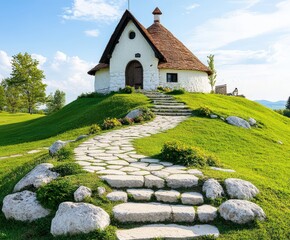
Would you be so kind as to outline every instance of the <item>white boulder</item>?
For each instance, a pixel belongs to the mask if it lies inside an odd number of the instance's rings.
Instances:
[[[251,118],[249,118],[249,123],[251,126],[255,126],[257,123],[257,121],[255,119]]]
[[[241,118],[235,116],[231,116],[226,118],[227,123],[228,123],[235,126],[244,128],[249,129],[251,128],[250,124],[245,120]]]
[[[143,111],[139,109],[136,109],[131,111],[126,115],[126,119],[127,118],[133,119],[142,115],[143,113]]]
[[[98,187],[97,190],[99,196],[101,196],[105,194],[106,193],[106,189],[103,187]]]
[[[8,195],[4,198],[3,203],[2,211],[7,219],[14,219],[20,221],[28,221],[30,222],[40,218],[46,217],[50,212],[51,211],[44,208],[43,208],[37,200],[36,197],[36,193],[29,191],[22,191],[24,192],[20,192]]]
[[[74,193],[74,198],[76,202],[81,202],[86,198],[91,197],[92,193],[91,189],[87,187],[83,186],[80,186]]]
[[[178,191],[172,190],[159,190],[155,192],[155,196],[157,200],[158,201],[172,203],[178,202],[179,201],[180,193]]]
[[[246,200],[229,200],[225,202],[219,207],[219,209],[220,215],[226,220],[232,221],[232,222],[240,224],[244,224],[252,221],[256,219],[261,220],[265,220],[266,216],[262,208],[260,207],[256,204]]]
[[[203,185],[202,190],[206,195],[207,198],[212,199],[212,200],[223,196],[224,195],[224,191],[222,187],[218,181],[214,179],[207,179]]]
[[[214,207],[209,205],[201,205],[203,206],[199,206],[197,209],[198,218],[200,222],[209,222],[215,220],[217,216],[217,208]]]
[[[259,190],[251,183],[247,181],[241,179],[229,178],[225,180],[225,184],[227,192],[231,198],[244,199],[249,200],[256,196],[259,192]]]
[[[101,208],[87,203],[82,203],[64,202],[60,204],[55,216],[52,220],[51,229],[51,233],[53,236],[75,234],[88,233],[97,229],[101,229],[102,230],[109,226],[110,222],[110,218],[108,214]]]
[[[21,191],[23,189],[27,187],[32,186],[36,188],[38,188],[43,185],[48,183],[55,179],[59,176],[59,174],[50,170],[53,166],[52,164],[48,163],[42,163],[44,164],[40,164],[22,178],[15,186],[13,192]]]
[[[66,146],[69,141],[63,141],[59,140],[55,142],[49,147],[49,153],[52,157],[53,156],[61,149]]]

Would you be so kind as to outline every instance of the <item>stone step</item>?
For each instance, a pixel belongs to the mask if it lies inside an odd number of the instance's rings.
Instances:
[[[191,223],[194,222],[195,216],[195,210],[193,206],[173,205],[157,203],[158,202],[144,203],[135,203],[129,202],[131,203],[124,203],[117,205],[113,208],[113,215],[115,220],[122,223],[149,223],[166,222],[170,221],[171,222],[187,222]]]
[[[174,224],[150,224],[152,225],[147,225],[135,228],[123,230],[117,230],[116,234],[118,240],[147,240],[160,238],[165,239],[181,239],[179,240],[187,239],[185,240],[206,236],[213,236],[217,238],[219,235],[219,230],[215,226],[206,224],[200,225],[190,226],[186,226]]]
[[[175,100],[173,97],[169,96],[156,96],[152,97],[148,97],[152,100]]]
[[[177,108],[151,108],[151,111],[155,113],[156,112],[179,112],[177,113],[182,112],[186,112],[191,113],[193,112],[189,109]]]
[[[116,188],[140,188],[144,187],[150,188],[154,187],[159,188],[164,188],[166,182],[167,187],[175,189],[182,188],[190,188],[198,185],[198,177],[192,174],[173,174],[167,177],[165,180],[156,176],[150,174],[145,176],[131,175],[104,175],[99,177],[108,183],[111,187]],[[168,172],[168,167],[167,170]]]
[[[171,106],[169,105],[178,106],[185,106],[185,104],[180,102],[172,101],[154,101],[154,104],[157,105],[164,105]]]
[[[157,104],[159,105],[155,104],[155,105],[151,107],[154,109],[189,109],[188,106],[184,105],[168,105],[164,104],[166,105]]]
[[[179,113],[165,112],[158,112],[154,114],[157,114],[155,115],[164,116],[190,116],[193,114],[191,113]]]

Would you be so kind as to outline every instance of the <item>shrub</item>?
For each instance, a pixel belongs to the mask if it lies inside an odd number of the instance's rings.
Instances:
[[[130,94],[135,92],[135,88],[130,86],[125,86],[125,88],[121,89],[120,87],[119,91],[120,93],[129,94]]]
[[[206,154],[200,149],[196,147],[189,147],[179,142],[168,142],[164,144],[164,145],[161,152],[161,158],[165,161],[173,162],[173,163],[177,164],[181,164],[187,166],[197,166],[201,167],[207,165],[216,165],[216,163],[215,159],[211,156],[206,156]]]
[[[59,150],[55,155],[55,156],[58,162],[59,161],[69,160],[73,157],[73,153],[72,149],[70,149],[68,145],[67,146]]]
[[[134,118],[134,122],[136,123],[140,123],[144,121],[144,118],[141,116],[136,116],[138,117]]]
[[[290,110],[289,109],[285,109],[283,112],[283,115],[290,118]]]
[[[51,169],[53,171],[58,173],[62,176],[72,175],[77,174],[83,172],[83,171],[80,165],[76,163],[64,163],[66,164],[62,164]]]
[[[118,120],[120,121],[122,125],[132,125],[134,122],[134,120],[130,118],[126,117]]]
[[[91,125],[91,126],[89,130],[89,134],[96,134],[100,132],[101,132],[102,129],[101,128],[98,124],[95,124]]]
[[[172,91],[172,89],[168,87],[166,87],[158,86],[157,89],[158,91],[167,93],[168,92]]]
[[[207,107],[202,107],[198,108],[195,112],[196,112],[198,116],[205,117],[209,117],[212,113],[212,111]]]
[[[74,197],[73,193],[77,190],[77,186],[72,184],[69,180],[62,178],[53,181],[44,186],[39,188],[36,193],[37,193],[37,198],[38,200],[44,207],[52,209],[57,209],[58,205],[63,202],[68,201],[74,201]]]
[[[185,93],[185,90],[183,89],[175,89],[169,92],[168,93],[168,94],[175,95],[180,95]]]
[[[122,125],[118,119],[114,118],[108,118],[106,119],[105,119],[102,125],[102,129],[105,130],[112,129],[119,126],[123,126]]]
[[[142,116],[143,120],[148,121],[154,118],[155,116],[155,115],[150,109],[146,107],[143,107],[139,109],[142,111]]]

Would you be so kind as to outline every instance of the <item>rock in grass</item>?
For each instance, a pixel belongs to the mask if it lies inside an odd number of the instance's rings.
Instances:
[[[235,126],[244,128],[249,129],[251,128],[250,124],[245,120],[241,118],[235,116],[231,116],[226,118],[227,123],[228,123]]]
[[[225,184],[227,192],[231,198],[244,199],[249,200],[256,196],[259,192],[259,190],[251,183],[247,181],[241,179],[229,178],[225,180]]]
[[[252,126],[256,126],[257,125],[257,121],[255,119],[251,118],[249,118],[249,124]]]
[[[134,118],[141,116],[143,113],[143,111],[139,109],[134,109],[136,110],[133,110],[126,115],[126,118],[132,119],[136,119]]]
[[[204,192],[205,192],[207,198],[212,199],[212,200],[223,196],[224,195],[224,191],[222,187],[218,181],[214,179],[208,179],[208,181],[207,179],[203,185],[202,190]]]
[[[49,147],[49,153],[52,157],[53,156],[61,149],[66,146],[69,141],[63,141],[59,140],[55,142]]]
[[[74,193],[74,198],[76,202],[80,202],[84,200],[86,198],[91,197],[92,193],[91,189],[87,187],[83,186],[80,186]]]
[[[238,224],[244,224],[252,221],[256,219],[261,220],[265,220],[266,216],[262,208],[260,207],[256,204],[246,200],[228,200],[221,205],[219,209],[220,215],[226,220],[228,220]]]
[[[8,195],[4,198],[2,210],[7,220],[8,219],[12,219],[20,221],[29,221],[29,222],[45,217],[49,215],[50,211],[42,207],[36,198],[36,193],[29,191],[25,191],[16,193]]]
[[[108,214],[101,208],[87,203],[82,203],[64,202],[60,204],[55,216],[52,220],[51,229],[51,233],[53,236],[66,235],[74,234],[87,233],[94,231],[97,229],[104,230],[110,223],[110,218]]]
[[[38,188],[43,185],[48,183],[55,179],[59,176],[59,174],[50,170],[53,166],[52,164],[48,163],[42,163],[44,164],[40,164],[37,166],[24,177],[16,184],[13,191],[15,192],[20,191],[25,188],[31,186]]]

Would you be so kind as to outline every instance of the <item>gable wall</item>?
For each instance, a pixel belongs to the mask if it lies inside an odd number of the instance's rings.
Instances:
[[[143,86],[145,90],[151,90],[155,89],[159,84],[158,60],[155,56],[154,52],[146,40],[132,21],[130,21],[125,28],[119,39],[119,43],[116,45],[110,60],[110,91],[117,91],[121,88],[125,88],[125,72],[127,64],[131,61],[136,60],[142,64],[143,68]],[[133,30],[137,34],[134,40],[129,39],[129,32]],[[141,57],[136,59],[135,55],[136,53],[140,53]]]
[[[199,71],[185,70],[162,69],[159,70],[160,74],[160,86],[172,88],[170,89],[177,89],[184,88],[186,91],[191,92],[200,92],[209,93],[211,89],[210,86],[207,73]],[[177,83],[167,82],[167,73],[177,73],[178,75],[178,81]]]
[[[96,72],[95,77],[95,92],[102,93],[106,93],[110,92],[110,73],[109,68],[104,68],[106,69],[102,69]]]

